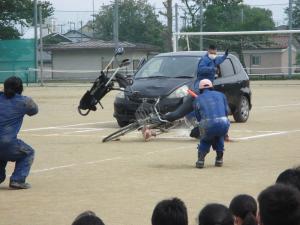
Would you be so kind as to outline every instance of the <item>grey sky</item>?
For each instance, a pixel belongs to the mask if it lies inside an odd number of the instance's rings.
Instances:
[[[56,24],[65,24],[64,29],[68,29],[71,25],[70,25],[69,21],[75,22],[77,27],[78,27],[81,20],[85,22],[91,18],[91,12],[64,12],[67,11],[92,11],[93,7],[93,1],[95,6],[95,12],[104,4],[109,4],[114,1],[108,0],[49,0],[53,5],[57,11],[55,14]],[[278,25],[285,23],[285,17],[284,10],[288,5],[288,0],[244,0],[245,3],[251,5],[256,5],[260,7],[268,8],[268,9],[272,10],[275,23]],[[147,0],[154,6],[159,9],[163,7],[162,0]],[[175,4],[175,2],[182,4],[179,0],[173,0]]]

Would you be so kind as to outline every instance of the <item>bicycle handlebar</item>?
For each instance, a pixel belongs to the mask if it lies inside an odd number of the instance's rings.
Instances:
[[[165,120],[161,118],[159,113],[157,109],[157,106],[160,101],[160,98],[158,98],[154,106],[154,109],[157,116],[160,122],[164,122],[167,123],[170,121],[166,120]]]

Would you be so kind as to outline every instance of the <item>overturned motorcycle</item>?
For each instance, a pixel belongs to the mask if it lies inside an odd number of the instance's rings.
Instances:
[[[123,67],[127,66],[132,62],[128,59],[125,59],[120,62],[118,60],[118,56],[124,53],[124,48],[117,48],[114,55],[108,64],[106,65],[105,69],[100,72],[100,76],[93,82],[91,89],[86,92],[81,99],[78,108],[78,112],[83,116],[87,116],[90,111],[96,111],[97,109],[96,105],[99,104],[103,109],[103,106],[100,101],[106,94],[113,90],[123,91],[129,85],[129,81],[118,71]],[[113,71],[112,75],[109,76],[109,70],[114,62],[119,66]],[[115,89],[114,84],[116,81],[119,87]]]

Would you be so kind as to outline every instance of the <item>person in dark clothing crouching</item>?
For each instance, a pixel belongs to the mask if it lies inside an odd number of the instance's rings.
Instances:
[[[22,81],[20,78],[13,76],[4,81],[4,92],[0,92],[0,184],[6,179],[6,166],[9,161],[15,162],[15,168],[10,180],[9,187],[16,189],[27,189],[31,187],[30,184],[26,183],[26,179],[29,174],[34,158],[34,151],[32,148],[17,137],[18,134],[22,125],[24,115],[32,116],[38,113],[38,105],[30,98],[22,95],[23,89]]]

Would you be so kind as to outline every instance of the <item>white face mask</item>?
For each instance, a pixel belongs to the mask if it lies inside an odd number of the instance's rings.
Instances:
[[[208,57],[213,60],[216,59],[217,55],[215,54],[208,54]]]

